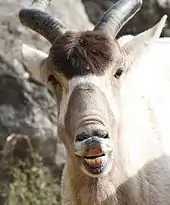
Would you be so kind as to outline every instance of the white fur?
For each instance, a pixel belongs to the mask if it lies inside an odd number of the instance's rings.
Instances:
[[[169,135],[170,131],[170,124],[169,126],[170,118],[170,59],[168,55],[170,52],[170,38],[162,38],[157,40],[150,52],[148,53],[138,65],[134,65],[123,82],[121,92],[122,105],[123,111],[122,122],[121,145],[122,155],[124,158],[125,166],[130,175],[135,174],[146,162],[163,154],[164,153],[170,155],[170,151],[169,147],[170,143],[170,139]],[[41,81],[38,69],[41,63],[47,56],[47,54],[33,48],[23,45],[23,49],[22,49],[24,60],[30,71]],[[87,77],[82,78],[76,77],[69,82],[69,93],[66,100],[64,97],[62,100],[63,101],[61,109],[62,111],[60,117],[61,119],[67,108],[67,104],[64,103],[69,101],[68,100],[71,93],[74,88],[78,83],[87,81]],[[110,86],[105,83],[101,84],[104,80],[99,77],[92,76],[88,78],[88,82],[90,81],[101,88],[103,91],[107,90],[106,94],[108,98],[112,94],[109,88]],[[123,37],[122,45],[134,38],[131,36]],[[155,116],[151,116],[153,112]]]
[[[144,56],[142,61],[138,65],[134,65],[123,82],[121,92],[122,108],[123,108],[121,140],[120,145],[125,167],[127,172],[130,176],[135,174],[142,166],[151,160],[156,158],[164,154],[170,156],[170,135],[169,137],[170,129],[170,58],[167,56],[170,52],[170,38],[163,38],[156,41],[151,50]]]
[[[60,110],[61,110],[59,120],[61,124],[64,124],[64,116],[67,110],[68,105],[68,101],[72,92],[77,85],[81,83],[87,83],[85,82],[92,83],[102,91],[105,93],[107,99],[111,99],[115,96],[113,96],[112,88],[110,83],[111,81],[110,77],[111,77],[109,72],[104,76],[94,76],[94,75],[83,77],[75,77],[70,80],[69,83],[68,87],[69,87],[67,95],[64,95],[62,100]],[[117,107],[114,103],[114,102],[110,105],[112,106],[110,110],[111,110],[115,113],[112,113],[116,116],[119,116],[119,111],[118,113]],[[106,91],[107,89],[107,93]]]

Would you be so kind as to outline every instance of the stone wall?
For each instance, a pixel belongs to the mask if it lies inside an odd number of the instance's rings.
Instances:
[[[125,26],[121,31],[119,34],[119,36],[126,34],[136,34],[141,32],[149,28],[154,25],[157,21],[159,21],[163,14],[170,14],[170,0],[143,0],[143,4],[142,8],[136,16],[131,20]],[[113,3],[117,1],[118,0],[104,0],[106,1],[98,0],[82,0],[85,6],[85,8],[90,20],[95,24],[98,20],[103,14],[103,12],[107,10]],[[164,29],[163,36],[170,36],[170,20],[168,17],[168,20],[166,28]]]

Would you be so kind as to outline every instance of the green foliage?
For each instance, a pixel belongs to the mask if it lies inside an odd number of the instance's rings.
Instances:
[[[37,154],[33,154],[29,159],[27,158],[23,160],[25,161],[19,161],[16,165],[11,168],[11,172],[13,177],[13,181],[10,185],[9,201],[9,205],[59,205],[60,198],[59,193],[59,186],[56,181],[55,181],[48,168],[43,165],[42,158]]]

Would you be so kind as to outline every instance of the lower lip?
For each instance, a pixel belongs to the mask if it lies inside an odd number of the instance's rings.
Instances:
[[[84,166],[87,171],[93,174],[101,174],[103,171],[107,163],[108,157],[107,155],[104,156],[95,158],[90,160],[91,159],[87,160],[89,159],[84,159]]]

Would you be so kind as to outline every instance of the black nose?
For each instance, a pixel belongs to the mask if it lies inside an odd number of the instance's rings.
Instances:
[[[91,130],[93,131],[79,133],[76,137],[76,141],[82,141],[87,139],[91,137],[98,137],[104,139],[110,138],[109,137],[109,136],[107,132],[102,130]]]

